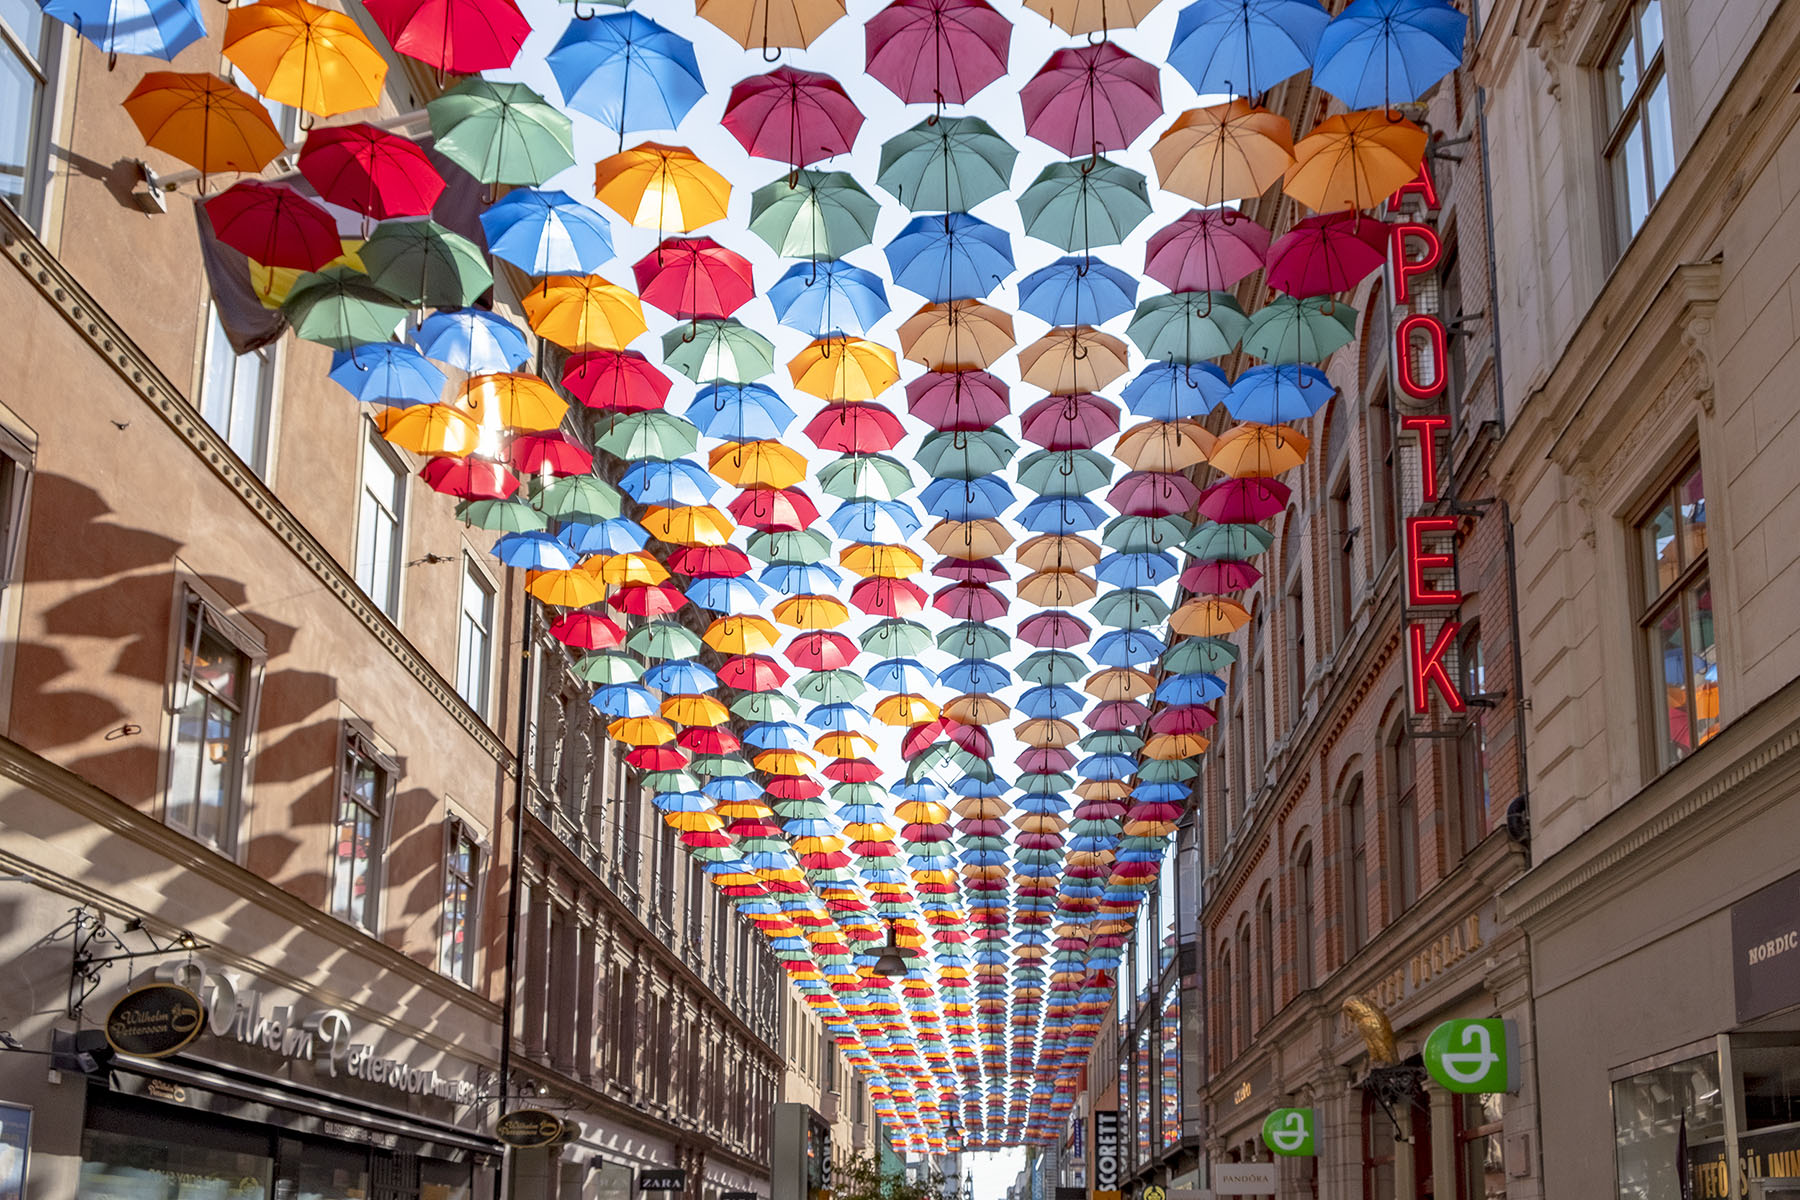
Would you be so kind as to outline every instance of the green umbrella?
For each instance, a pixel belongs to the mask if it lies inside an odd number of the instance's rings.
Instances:
[[[476,244],[431,220],[417,221],[384,221],[377,226],[358,252],[372,280],[379,286],[411,304],[439,308],[465,308],[493,285],[493,276]]]
[[[829,555],[832,543],[829,535],[814,529],[796,531],[760,532],[750,535],[746,549],[751,556],[770,564],[811,564],[821,562]]]
[[[867,683],[856,672],[843,668],[833,670],[813,671],[804,673],[795,679],[793,687],[794,693],[801,698],[823,703],[841,703],[853,701],[867,691]]]
[[[1095,601],[1090,610],[1091,615],[1096,622],[1111,628],[1130,629],[1146,629],[1159,624],[1169,618],[1170,606],[1153,592],[1138,588],[1122,588],[1105,594]]]
[[[782,692],[748,693],[734,701],[729,706],[732,713],[747,720],[758,721],[768,721],[781,720],[798,713],[800,705],[794,698]]]
[[[663,336],[664,363],[698,383],[721,382],[746,383],[770,374],[774,368],[774,345],[767,338],[732,318],[700,320],[674,328]]]
[[[901,657],[914,657],[930,648],[934,642],[929,629],[921,623],[902,618],[886,618],[877,622],[859,635],[858,640],[864,650],[884,658]]]
[[[960,659],[980,658],[992,659],[1011,650],[1012,640],[1007,633],[991,625],[972,621],[965,621],[951,625],[939,633],[936,640],[939,649]]]
[[[1096,732],[1085,735],[1079,739],[1079,745],[1092,754],[1135,754],[1145,746],[1144,738],[1134,733],[1126,732]]]
[[[1228,639],[1217,637],[1194,637],[1179,641],[1162,657],[1163,668],[1172,673],[1217,672],[1237,661],[1238,652]]]
[[[825,801],[819,798],[807,798],[805,799],[779,800],[772,803],[771,808],[777,816],[784,820],[827,820],[832,819],[831,811]]]
[[[1011,173],[1018,151],[986,123],[975,117],[932,117],[883,143],[877,183],[913,212],[967,212],[982,201],[1010,190]]]
[[[1032,652],[1016,667],[1016,674],[1029,682],[1041,685],[1073,684],[1086,677],[1091,668],[1087,660],[1082,656],[1058,649],[1046,649]]]
[[[754,773],[749,764],[738,758],[718,755],[704,755],[695,757],[690,764],[690,769],[699,774],[716,778],[723,777],[748,777]]]
[[[921,443],[915,457],[920,466],[935,479],[970,479],[1001,472],[1019,450],[1019,444],[1003,431],[995,428],[978,431],[941,431],[928,434]]]
[[[1272,364],[1316,363],[1354,341],[1357,315],[1353,306],[1329,297],[1301,298],[1279,295],[1251,316],[1242,338],[1244,352]]]
[[[699,635],[680,624],[670,620],[655,620],[629,633],[625,644],[628,649],[649,657],[665,659],[684,659],[699,654],[703,645]]]
[[[485,184],[540,185],[575,162],[571,118],[525,84],[496,82],[472,75],[425,104],[437,150]]]
[[[752,196],[750,228],[781,257],[816,260],[836,259],[871,242],[880,206],[849,174],[842,172],[802,170],[757,189]]]
[[[568,521],[595,522],[618,518],[622,513],[622,497],[610,483],[594,475],[572,475],[555,479],[537,489],[531,501],[545,516]]]
[[[456,509],[456,517],[477,528],[504,533],[542,531],[548,527],[544,516],[528,504],[518,499],[503,500],[477,500],[461,502]]]
[[[359,345],[390,341],[409,312],[407,303],[379,287],[370,277],[345,265],[336,265],[298,277],[282,306],[297,337],[343,351]]]
[[[1010,846],[1008,839],[1002,836],[978,835],[962,837],[961,842],[962,848],[969,850],[1009,850]]]
[[[827,495],[844,499],[892,501],[914,488],[915,483],[906,465],[897,459],[885,454],[857,454],[840,457],[817,470],[816,477],[822,491]]]
[[[887,802],[889,797],[887,790],[876,783],[834,783],[827,791],[834,802],[841,804],[882,804]]]
[[[1036,450],[1021,459],[1017,478],[1020,485],[1038,495],[1059,497],[1088,496],[1102,491],[1109,485],[1116,460],[1095,450],[1074,449],[1062,451]]]
[[[1017,199],[1025,233],[1070,252],[1087,255],[1092,248],[1120,244],[1152,211],[1145,176],[1105,159],[1051,163]]]
[[[933,745],[908,760],[905,775],[907,782],[915,782],[926,777],[935,769],[948,763],[956,749],[953,743],[941,742]]]
[[[962,772],[968,776],[984,782],[990,782],[997,778],[993,765],[990,761],[983,759],[968,751],[950,744],[952,751],[948,757],[948,765]]]
[[[1138,776],[1139,780],[1145,782],[1175,782],[1191,780],[1199,775],[1198,769],[1190,759],[1165,760],[1147,760],[1141,763]]]
[[[648,772],[640,780],[645,787],[660,792],[689,791],[698,789],[700,782],[697,777],[685,770]]]
[[[1192,525],[1183,518],[1133,516],[1117,518],[1109,522],[1102,536],[1103,545],[1123,553],[1149,553],[1176,550],[1192,532]]]
[[[674,460],[697,451],[699,432],[690,421],[661,410],[649,410],[614,415],[595,439],[595,447],[629,462],[647,459]]]
[[[1146,357],[1187,364],[1232,353],[1250,322],[1233,297],[1227,293],[1195,291],[1157,295],[1140,302],[1126,333]]]
[[[600,685],[637,682],[643,675],[645,667],[635,659],[627,655],[615,652],[599,652],[586,655],[574,664],[573,673],[581,679]]]
[[[1067,772],[1054,774],[1029,774],[1020,776],[1016,785],[1028,794],[1041,795],[1053,795],[1072,788],[1076,782]]]
[[[1183,546],[1188,554],[1201,561],[1239,560],[1248,559],[1269,549],[1274,539],[1273,533],[1259,525],[1205,522],[1201,525]]]
[[[1014,851],[1013,858],[1014,862],[1033,864],[1055,863],[1061,861],[1064,854],[1064,850],[1051,848],[1027,848]]]

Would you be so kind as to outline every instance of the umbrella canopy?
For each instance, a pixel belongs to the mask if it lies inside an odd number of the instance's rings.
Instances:
[[[741,81],[732,87],[721,123],[752,156],[775,159],[797,168],[850,151],[864,117],[840,84],[828,75],[782,66],[765,74]]]
[[[1102,324],[1131,309],[1135,301],[1138,281],[1132,274],[1090,256],[1071,256],[1062,258],[1022,278],[1019,284],[1020,306],[1027,312],[1052,325]]]
[[[1010,236],[1003,230],[965,213],[951,213],[941,216],[920,216],[910,221],[884,250],[894,283],[935,302],[984,298],[1013,272],[1014,265]]]
[[[1135,27],[1161,0],[1026,0],[1026,7],[1043,15],[1058,27],[1073,35],[1091,34],[1117,28]]]
[[[1385,111],[1362,111],[1328,117],[1295,146],[1295,163],[1286,171],[1285,193],[1319,213],[1375,208],[1400,187],[1415,178],[1422,164],[1428,138],[1424,130],[1410,121]]]
[[[1050,164],[1019,197],[1018,204],[1026,233],[1066,250],[1087,254],[1093,247],[1120,244],[1152,211],[1146,179],[1140,174],[1101,157],[1088,161]]]
[[[912,211],[966,212],[983,201],[1007,191],[1018,151],[987,123],[973,116],[931,118],[883,142],[877,183]]]
[[[930,372],[907,382],[908,412],[936,430],[958,430],[975,431],[991,427],[1010,412],[1007,385],[998,378],[980,370],[961,370],[948,372]]]
[[[865,26],[866,71],[907,103],[962,104],[1006,74],[1012,24],[984,0],[896,0],[871,18]]]
[[[258,172],[286,149],[284,141],[259,100],[232,83],[209,73],[147,72],[122,103],[148,146],[166,152],[206,174],[221,172]]]
[[[727,180],[685,148],[647,142],[599,161],[595,168],[595,196],[636,226],[661,231],[691,232],[724,217],[732,187]]]
[[[319,272],[301,276],[282,305],[297,336],[342,351],[362,344],[389,342],[407,315],[407,303],[380,288],[367,276],[343,266],[328,266]]]
[[[330,378],[360,401],[402,406],[435,402],[440,396],[446,382],[446,376],[418,351],[409,346],[391,342],[358,346],[334,353]]]
[[[1217,105],[1185,111],[1157,140],[1150,151],[1163,187],[1208,206],[1257,197],[1281,180],[1294,161],[1295,149],[1289,120],[1240,98]]]
[[[327,209],[288,186],[244,179],[205,203],[206,214],[218,239],[261,264],[310,271],[323,267],[339,257],[343,250],[334,218]]]
[[[1102,152],[1125,149],[1163,113],[1157,66],[1132,55],[1110,41],[1056,51],[1020,91],[1028,134],[1074,158],[1096,156]]]
[[[541,336],[568,349],[621,349],[647,329],[637,297],[597,275],[553,275],[544,277],[520,302],[533,329]]]
[[[444,72],[467,74],[510,67],[531,27],[512,0],[374,0],[365,6],[395,50]]]
[[[572,21],[545,59],[567,104],[619,133],[621,150],[625,134],[639,130],[675,128],[706,92],[692,43],[634,10]]]
[[[635,264],[633,268],[641,299],[678,318],[721,318],[732,314],[755,295],[751,264],[744,257],[724,247],[709,237],[668,238]]]
[[[108,55],[133,54],[168,60],[206,35],[205,20],[195,0],[46,0],[42,5],[43,13],[70,26]]]
[[[758,189],[753,193],[750,226],[779,256],[819,260],[837,258],[870,243],[880,205],[846,173],[801,170]]]
[[[882,278],[874,273],[838,260],[816,263],[796,263],[768,291],[768,297],[780,323],[820,338],[832,331],[849,327],[866,332],[890,312]]]
[[[323,117],[373,106],[378,101],[388,64],[348,15],[301,0],[257,0],[252,4],[232,8],[226,17],[225,54],[263,98],[297,107]]]
[[[1021,349],[1019,356],[1021,374],[1026,383],[1054,393],[1099,392],[1126,372],[1129,351],[1121,339],[1087,326],[1051,330],[1048,335]]]
[[[1131,339],[1147,357],[1184,364],[1232,353],[1250,322],[1231,294],[1224,292],[1180,292],[1154,297],[1140,303],[1127,332]]]
[[[414,342],[426,356],[469,373],[511,370],[528,362],[531,356],[524,334],[508,321],[486,310],[465,309],[459,311],[435,313],[423,321],[413,335]]]
[[[769,51],[784,48],[805,49],[825,30],[846,14],[844,0],[696,0],[696,14],[725,32],[746,49],[757,48],[767,57]]]
[[[1323,296],[1351,291],[1385,264],[1393,227],[1378,219],[1353,211],[1306,218],[1298,222],[1269,251],[1268,285],[1288,294],[1301,297]]]
[[[297,162],[301,173],[325,201],[379,220],[400,216],[427,216],[446,186],[419,146],[407,139],[365,123],[315,128],[306,137]]]
[[[491,253],[516,265],[530,275],[564,274],[583,275],[594,273],[613,253],[611,234],[605,219],[563,192],[528,188],[512,191],[479,216]]]
[[[734,318],[700,320],[688,329],[677,328],[664,335],[664,363],[697,382],[748,382],[770,374],[773,369],[773,343],[762,335],[744,326]]]
[[[1316,0],[1196,0],[1181,11],[1167,61],[1201,94],[1258,95],[1312,65],[1314,53],[1331,17]]]
[[[1253,367],[1242,374],[1223,398],[1229,412],[1239,420],[1271,424],[1296,422],[1314,416],[1337,391],[1323,372],[1314,367],[1288,364]]]
[[[1354,0],[1326,26],[1315,47],[1312,63],[1314,85],[1343,101],[1351,108],[1390,107],[1415,100],[1462,63],[1468,18],[1445,0]]]
[[[1300,298],[1278,295],[1251,317],[1242,339],[1244,351],[1274,365],[1322,361],[1355,339],[1356,311],[1350,305],[1328,298]]]
[[[493,286],[493,278],[480,247],[434,222],[429,220],[381,222],[359,251],[370,279],[380,287],[410,304],[454,308],[468,305]]]
[[[1226,290],[1265,265],[1270,249],[1270,233],[1250,218],[1232,208],[1194,209],[1154,234],[1146,247],[1145,273],[1175,291]]]
[[[542,95],[523,84],[498,82],[471,76],[441,93],[426,104],[436,150],[486,184],[539,185],[574,163],[572,122],[569,117],[547,102]]]
[[[974,300],[926,304],[900,326],[899,336],[904,357],[938,371],[984,370],[1016,346],[1011,316],[1004,311]]]

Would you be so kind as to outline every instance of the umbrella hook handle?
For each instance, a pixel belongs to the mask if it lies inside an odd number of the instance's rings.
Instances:
[[[689,329],[683,333],[682,340],[684,344],[689,344],[696,340],[698,331],[698,319],[696,318],[691,321]]]
[[[761,49],[761,57],[764,62],[772,64],[781,61],[781,47],[772,47],[765,43]],[[767,19],[768,6],[765,6],[765,23]]]
[[[1075,276],[1079,279],[1083,279],[1091,272],[1095,260],[1091,254],[1082,255],[1080,264],[1075,271]]]

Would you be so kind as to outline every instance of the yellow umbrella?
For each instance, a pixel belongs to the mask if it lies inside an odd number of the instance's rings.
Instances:
[[[1008,705],[997,697],[983,694],[971,694],[956,697],[942,706],[942,715],[963,724],[976,725],[990,725],[1005,719],[1012,711]]]
[[[607,727],[608,736],[617,741],[634,746],[659,745],[674,742],[676,735],[674,729],[668,722],[658,717],[627,717],[614,720]]]
[[[688,726],[716,727],[730,721],[731,715],[725,705],[711,696],[699,695],[678,695],[664,699],[659,709],[661,716],[671,721]]]
[[[845,0],[696,0],[696,14],[725,32],[746,49],[761,49],[766,57],[769,50],[779,48],[805,49],[827,28],[846,14]]]
[[[595,196],[638,227],[665,231],[689,232],[725,217],[731,189],[729,182],[686,148],[646,142],[596,163]]]
[[[202,72],[153,71],[146,73],[122,103],[147,144],[197,168],[203,175],[220,172],[258,172],[287,149],[285,143],[260,99],[218,76]]]
[[[465,383],[457,402],[458,407],[469,411],[480,424],[538,431],[557,429],[561,424],[570,406],[544,380],[534,375],[522,373],[493,373],[470,377]]]
[[[1019,359],[1022,379],[1031,385],[1056,394],[1099,391],[1127,372],[1129,351],[1123,339],[1087,326],[1056,330],[1020,350]]]
[[[675,829],[684,832],[708,832],[720,830],[724,827],[724,822],[716,813],[709,811],[669,812],[662,814],[666,824]]]
[[[448,404],[435,403],[377,410],[371,417],[384,438],[392,444],[420,455],[464,457],[477,449],[481,429],[468,414]]]
[[[891,726],[902,727],[925,723],[937,719],[939,712],[938,706],[923,696],[910,693],[904,693],[886,697],[877,703],[873,711],[876,720]]]
[[[711,505],[670,507],[648,507],[638,523],[659,540],[678,545],[724,546],[736,527],[726,514]]]
[[[226,18],[224,54],[265,99],[297,107],[320,116],[330,116],[376,105],[389,66],[349,15],[300,0],[259,0],[252,4],[231,9]]]
[[[1170,618],[1169,627],[1173,632],[1183,635],[1208,637],[1228,635],[1249,621],[1249,614],[1241,604],[1228,598],[1215,596],[1203,596],[1189,600],[1176,609]]]
[[[1277,476],[1304,462],[1310,447],[1307,438],[1287,426],[1244,423],[1228,429],[1219,436],[1208,458],[1212,465],[1224,474],[1236,478]]]
[[[817,759],[810,754],[801,751],[774,749],[762,751],[753,757],[752,766],[758,770],[773,774],[790,775],[799,775],[817,766]]]
[[[845,839],[835,834],[815,837],[801,837],[793,839],[793,849],[796,854],[833,853],[842,850],[848,844]],[[836,935],[828,931],[814,931],[824,939],[835,940]]]
[[[931,548],[948,557],[965,560],[994,557],[1005,551],[1013,543],[1013,538],[1002,522],[991,518],[963,522],[941,520],[925,533],[925,541]]]
[[[932,801],[906,801],[896,806],[895,814],[900,821],[910,824],[936,824],[948,821],[952,811],[945,805]]]
[[[855,544],[843,547],[839,552],[839,563],[850,571],[865,578],[905,579],[920,573],[924,570],[923,558],[916,552],[904,546]]]
[[[250,279],[259,300],[265,308],[276,309],[281,308],[294,284],[306,271],[297,268],[271,267],[248,259]],[[366,273],[366,269],[358,253],[364,242],[360,239],[344,239],[340,242],[344,253],[324,266],[345,266],[355,271]]]
[[[834,731],[823,734],[814,741],[814,749],[827,757],[842,759],[864,757],[871,757],[878,752],[877,743],[865,734],[852,731]]]
[[[619,554],[594,556],[587,568],[597,579],[608,585],[619,586],[634,584],[653,585],[661,583],[671,577],[668,570],[654,555],[640,550]]]
[[[1021,580],[1018,586],[1018,600],[1043,608],[1066,608],[1091,601],[1097,595],[1097,583],[1092,577],[1077,571],[1061,570],[1045,570],[1032,573]]]
[[[897,382],[899,375],[896,357],[891,349],[863,338],[837,336],[818,339],[806,346],[787,366],[795,388],[827,401],[858,401],[873,400]]]
[[[1393,192],[1417,176],[1429,138],[1423,129],[1395,113],[1377,110],[1352,112],[1327,118],[1295,146],[1295,163],[1286,171],[1285,194],[1316,211],[1326,213],[1379,206]]]
[[[1026,7],[1040,14],[1071,35],[1091,34],[1112,29],[1135,27],[1161,0],[1025,0]]]
[[[1073,723],[1059,718],[1036,718],[1019,723],[1014,730],[1015,737],[1027,746],[1060,748],[1069,746],[1080,738],[1080,731]]]
[[[588,572],[580,568],[531,572],[526,587],[529,593],[544,603],[555,606],[577,608],[597,603],[604,598],[604,587]]]
[[[1169,761],[1196,756],[1206,751],[1211,741],[1205,736],[1194,733],[1166,733],[1154,735],[1148,740],[1142,752],[1145,757],[1160,761]],[[1167,830],[1172,830],[1175,826],[1170,822]],[[1131,822],[1126,827],[1129,834]]]
[[[1086,570],[1096,566],[1101,556],[1101,548],[1090,539],[1078,535],[1041,534],[1021,543],[1015,555],[1015,562],[1029,570]]]
[[[1216,439],[1213,434],[1196,420],[1184,419],[1169,422],[1149,421],[1132,427],[1121,436],[1113,455],[1133,470],[1168,473],[1184,471],[1207,461]]]
[[[553,275],[544,278],[520,301],[532,328],[541,336],[568,349],[621,349],[648,330],[639,301],[633,293],[596,275],[585,276]]]
[[[890,841],[896,836],[896,832],[889,826],[884,823],[874,822],[853,822],[845,824],[844,835],[853,841]]]
[[[976,300],[956,300],[951,302],[925,305],[899,327],[899,337],[904,356],[933,370],[985,369],[1016,346],[1011,314]]]
[[[833,597],[817,595],[799,595],[784,600],[775,606],[771,614],[776,622],[803,630],[824,630],[836,628],[849,620],[849,610],[843,602]]]
[[[751,615],[732,615],[715,619],[701,636],[704,642],[721,653],[736,655],[753,654],[773,649],[778,641],[778,632],[773,624],[762,617]]]
[[[1293,162],[1295,149],[1289,120],[1245,100],[1237,98],[1225,103],[1184,112],[1150,149],[1162,186],[1207,206],[1260,196],[1283,177]]]
[[[721,801],[716,806],[716,811],[723,817],[733,820],[747,818],[765,818],[773,815],[772,808],[759,800],[743,800],[741,801]]]
[[[1082,690],[1104,702],[1127,701],[1154,691],[1156,686],[1156,678],[1143,671],[1125,667],[1098,670],[1084,682]]]
[[[727,443],[709,452],[708,466],[713,475],[733,486],[744,488],[761,485],[776,488],[790,487],[806,479],[808,466],[806,457],[800,452],[777,441],[760,441],[745,443]]]

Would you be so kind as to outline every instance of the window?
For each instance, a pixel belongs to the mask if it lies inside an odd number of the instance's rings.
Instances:
[[[1464,853],[1472,851],[1488,833],[1490,826],[1490,797],[1485,724],[1487,708],[1472,703],[1456,742],[1459,802]],[[1462,691],[1465,697],[1482,697],[1486,695],[1485,665],[1479,627],[1471,624],[1463,633],[1459,646]]]
[[[1466,1095],[1459,1098],[1461,1107],[1457,1129],[1461,1166],[1464,1176],[1462,1189],[1458,1194],[1468,1200],[1506,1200],[1507,1188],[1503,1148],[1503,1095]]]
[[[406,488],[409,475],[371,423],[366,433],[358,527],[355,577],[360,586],[381,611],[391,618],[397,618],[400,597]]]
[[[1278,1009],[1275,979],[1275,949],[1276,931],[1274,921],[1272,897],[1266,892],[1261,901],[1257,934],[1259,941],[1258,972],[1263,1005],[1261,1016],[1264,1024],[1271,1020]]]
[[[1623,253],[1674,173],[1674,152],[1668,80],[1664,67],[1664,39],[1659,0],[1635,0],[1605,63],[1604,89],[1607,132],[1604,153],[1613,193],[1618,253]]]
[[[478,894],[477,883],[480,860],[480,848],[468,826],[456,818],[448,821],[440,949],[440,968],[444,973],[465,984],[472,982],[475,944],[474,920]]]
[[[1302,990],[1310,989],[1316,982],[1315,960],[1316,914],[1314,858],[1312,848],[1309,844],[1299,852],[1295,873],[1295,905],[1297,917],[1295,963],[1298,976],[1298,987]]]
[[[380,753],[363,733],[353,731],[347,734],[339,784],[336,841],[332,878],[331,911],[340,918],[370,933],[376,932],[379,915],[380,870],[385,817],[396,772],[390,760]]]
[[[259,475],[267,472],[269,426],[273,388],[272,348],[254,350],[241,355],[236,353],[224,328],[216,304],[209,304],[201,390],[201,412],[204,419],[223,437],[234,452]]]
[[[168,824],[230,856],[234,851],[247,761],[256,661],[231,637],[225,625],[198,596],[188,593],[184,607],[173,694],[174,718],[165,817]]]
[[[1232,1041],[1235,1026],[1232,998],[1233,994],[1232,981],[1231,956],[1228,949],[1221,949],[1219,961],[1219,982],[1216,989],[1219,999],[1220,1019],[1217,1039],[1218,1055],[1214,1067],[1215,1071],[1221,1071],[1233,1060]]]
[[[1235,1046],[1240,1053],[1248,1048],[1254,1023],[1252,992],[1252,979],[1253,965],[1250,924],[1247,917],[1238,926],[1236,957],[1239,964],[1239,972],[1233,983],[1237,991],[1236,1007]]]
[[[1350,473],[1345,469],[1333,484],[1328,503],[1328,537],[1327,556],[1329,567],[1334,644],[1341,645],[1348,633],[1352,619],[1351,568],[1355,537],[1358,529],[1351,524]]]
[[[1253,659],[1250,692],[1246,709],[1249,753],[1248,764],[1251,795],[1260,789],[1267,766],[1267,757],[1270,741],[1266,700],[1266,652],[1269,634],[1265,610],[1258,604],[1251,623],[1251,642]],[[1251,797],[1247,794],[1245,800],[1247,806]]]
[[[1291,731],[1297,729],[1304,717],[1306,680],[1308,668],[1306,640],[1306,607],[1300,553],[1303,536],[1297,528],[1298,516],[1291,512],[1284,525],[1285,539],[1284,550],[1287,611],[1286,618],[1287,691],[1288,695],[1287,727]]]
[[[1369,401],[1367,413],[1367,431],[1369,450],[1369,465],[1375,509],[1372,520],[1371,542],[1376,565],[1386,562],[1395,547],[1397,527],[1393,439],[1396,422],[1389,405],[1387,392],[1383,389],[1375,392]]]
[[[1714,736],[1719,727],[1718,658],[1707,558],[1706,502],[1700,464],[1694,460],[1680,474],[1675,483],[1659,495],[1652,510],[1637,523],[1644,605],[1639,619],[1647,647],[1652,694],[1652,732],[1659,769],[1668,768]]]
[[[37,218],[49,178],[47,97],[56,41],[55,22],[46,18],[34,0],[0,0],[0,198],[29,220]]]
[[[1396,722],[1389,743],[1395,857],[1397,878],[1396,897],[1399,912],[1409,908],[1417,901],[1419,890],[1419,847],[1418,836],[1419,818],[1416,773],[1415,748],[1402,719]]]
[[[1342,805],[1341,815],[1345,868],[1345,896],[1346,958],[1365,946],[1369,936],[1368,899],[1368,870],[1364,804],[1362,784],[1360,777],[1352,785]]]
[[[1615,1161],[1619,1200],[1679,1200],[1705,1194],[1695,1168],[1706,1160],[1696,1152],[1701,1145],[1722,1143],[1726,1132],[1718,1054],[1709,1053],[1616,1081],[1612,1089],[1615,1126]],[[1724,1195],[1722,1185],[1709,1194]]]
[[[495,589],[471,557],[465,553],[461,597],[456,685],[459,694],[480,716],[487,717],[492,673],[492,656]]]

